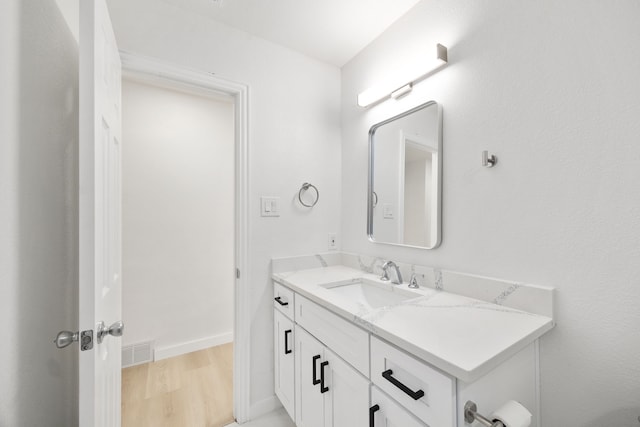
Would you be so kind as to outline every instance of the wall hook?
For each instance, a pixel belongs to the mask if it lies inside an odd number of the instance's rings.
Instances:
[[[497,156],[493,155],[494,154],[489,155],[488,151],[484,150],[482,153],[482,166],[489,168],[493,167],[497,164],[498,160]]]

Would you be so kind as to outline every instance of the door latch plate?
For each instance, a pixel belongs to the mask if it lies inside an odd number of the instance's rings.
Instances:
[[[86,330],[81,332],[80,344],[81,350],[81,351],[85,351],[90,350],[93,348],[93,330]]]

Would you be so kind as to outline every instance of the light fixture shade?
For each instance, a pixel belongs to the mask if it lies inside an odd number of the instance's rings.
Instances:
[[[400,81],[382,86],[375,86],[368,89],[359,94],[357,98],[358,105],[362,107],[367,107],[378,102],[388,99],[390,97],[396,99],[410,92],[415,83],[423,79],[426,75],[448,63],[448,51],[446,47],[440,44],[436,44],[436,57],[418,71],[414,77],[408,80]]]
[[[366,107],[378,101],[383,99],[389,95],[388,89],[381,87],[373,87],[366,90],[358,95],[358,105],[362,107]]]

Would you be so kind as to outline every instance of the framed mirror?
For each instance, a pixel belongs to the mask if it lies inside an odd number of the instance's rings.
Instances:
[[[430,101],[372,126],[369,132],[368,220],[367,229],[370,240],[374,242],[430,249],[437,248],[441,244],[442,152],[442,108],[436,101]]]

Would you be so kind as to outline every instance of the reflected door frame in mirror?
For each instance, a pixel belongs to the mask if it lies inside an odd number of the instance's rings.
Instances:
[[[442,242],[442,154],[443,150],[442,123],[442,107],[436,101],[430,101],[374,125],[370,128],[368,146],[369,159],[367,218],[367,234],[371,242],[426,249],[436,249]],[[406,164],[409,151],[414,156],[423,157],[431,170],[423,186],[424,199],[418,200],[417,205],[426,213],[422,227],[427,228],[425,240],[421,241],[418,235],[414,240],[409,229],[405,230],[405,220],[411,221],[410,217],[419,218],[422,211],[415,209],[416,202],[411,210],[406,209],[408,204],[405,198]],[[385,135],[380,135],[381,128],[406,118],[410,119],[424,110],[429,111],[434,118],[433,123],[425,123],[429,129],[429,135],[411,129],[397,128],[391,139],[380,140]],[[384,161],[383,155],[390,147],[397,147],[396,152],[389,157],[390,167],[392,179],[397,179],[397,194],[387,195],[376,190],[385,186],[381,181],[376,188],[376,161]],[[383,233],[382,218],[393,219],[390,233]],[[378,229],[378,239],[374,235],[377,223]],[[432,141],[430,145],[425,142],[427,138]],[[377,180],[382,181],[379,172]],[[392,200],[389,204],[389,196]],[[403,124],[399,122],[394,125]]]

